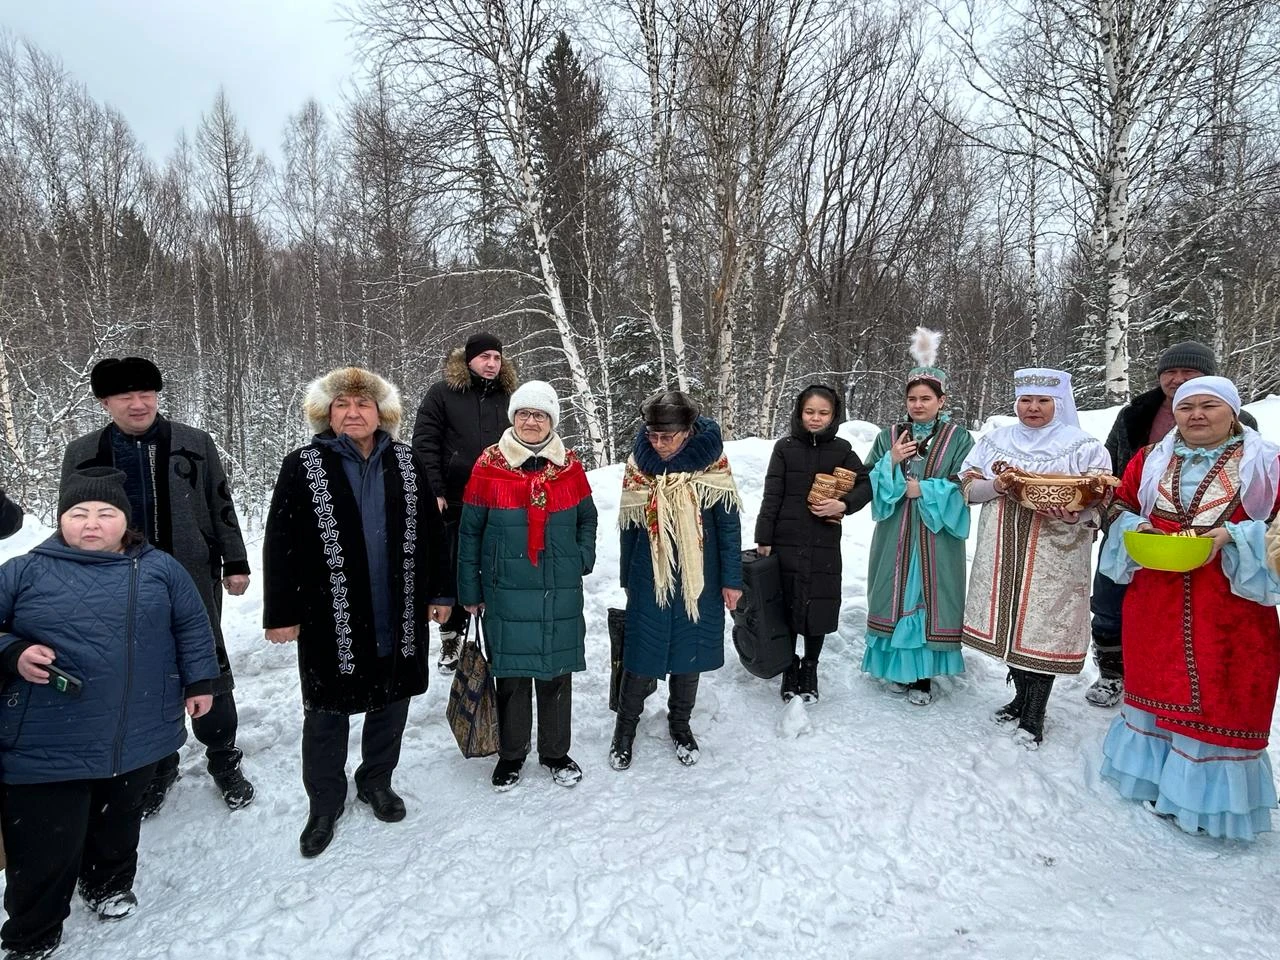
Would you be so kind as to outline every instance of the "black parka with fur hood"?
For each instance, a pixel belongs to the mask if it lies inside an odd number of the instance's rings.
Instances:
[[[466,361],[464,348],[452,349],[446,360],[442,379],[429,388],[418,409],[412,437],[412,447],[423,462],[431,487],[459,510],[464,490],[475,462],[486,448],[496,442],[510,425],[508,410],[509,398],[519,384],[515,369],[505,355],[497,379],[488,382],[472,372]]]

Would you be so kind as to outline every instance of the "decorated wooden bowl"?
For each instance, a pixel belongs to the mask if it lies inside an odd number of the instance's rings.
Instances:
[[[1028,509],[1044,510],[1056,507],[1069,511],[1078,512],[1106,501],[1120,481],[1112,475],[1100,472],[1080,475],[1030,473],[1001,460],[993,465],[993,471],[1002,478],[1010,495]]]
[[[1197,536],[1192,533],[1172,535],[1129,531],[1124,533],[1124,544],[1127,552],[1134,561],[1146,569],[1171,572],[1188,572],[1204,564],[1212,553],[1213,542],[1210,538]]]

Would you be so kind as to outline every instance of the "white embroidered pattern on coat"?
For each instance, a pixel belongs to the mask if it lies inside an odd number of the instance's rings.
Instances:
[[[393,448],[402,474],[406,517],[403,546],[403,592],[402,641],[401,654],[407,658],[413,658],[415,654],[415,556],[418,536],[417,519],[418,485],[410,447],[394,443]]]
[[[338,648],[339,672],[348,675],[354,673],[355,666],[351,648],[352,643],[347,581],[344,570],[344,559],[333,509],[333,501],[319,451],[312,449],[303,449],[301,457],[307,475],[321,537],[323,550],[329,569],[334,612],[335,636]]]

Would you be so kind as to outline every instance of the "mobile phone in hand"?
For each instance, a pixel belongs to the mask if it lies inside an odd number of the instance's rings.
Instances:
[[[50,684],[54,690],[73,698],[80,696],[83,685],[81,680],[69,674],[52,664],[46,664],[41,667],[48,672],[50,679]]]

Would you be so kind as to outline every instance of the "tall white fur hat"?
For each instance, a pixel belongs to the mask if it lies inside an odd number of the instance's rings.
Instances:
[[[522,409],[543,411],[550,417],[552,430],[556,430],[560,419],[560,404],[554,388],[545,381],[532,380],[521,385],[511,394],[508,410],[508,417],[514,423],[516,411]]]
[[[373,400],[379,411],[379,426],[393,438],[397,438],[403,415],[400,393],[395,386],[375,373],[358,367],[347,367],[334,370],[309,383],[303,401],[303,409],[309,425],[314,433],[320,433],[330,428],[330,406],[339,395],[363,397]]]

